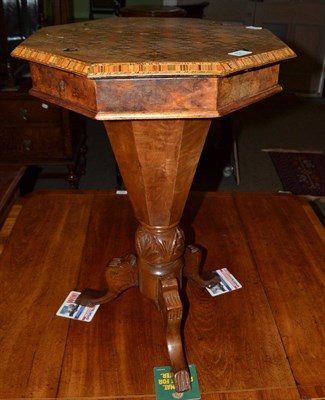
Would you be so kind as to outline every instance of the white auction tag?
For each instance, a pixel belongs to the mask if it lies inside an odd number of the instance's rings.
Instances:
[[[257,30],[261,30],[264,29],[260,26],[246,26],[246,29]]]
[[[234,56],[239,57],[247,55],[252,54],[252,51],[251,51],[244,49],[240,49],[242,50],[238,50],[233,52],[228,53],[228,55],[230,55]]]
[[[94,316],[96,312],[100,305],[97,305],[90,307],[80,305],[75,302],[81,293],[75,291],[71,291],[59,309],[56,314],[58,316],[86,322],[90,322]]]

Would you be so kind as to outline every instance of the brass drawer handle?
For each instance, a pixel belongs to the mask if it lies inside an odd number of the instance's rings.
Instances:
[[[25,108],[20,108],[19,110],[19,114],[24,121],[28,121],[28,110]]]
[[[29,152],[31,150],[32,140],[28,139],[24,139],[23,142],[23,147],[26,152]]]

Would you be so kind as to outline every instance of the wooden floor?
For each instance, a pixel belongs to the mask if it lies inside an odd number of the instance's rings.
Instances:
[[[37,192],[22,200],[22,208],[11,232],[4,245],[0,260],[1,303],[0,318],[0,399],[154,399],[153,366],[169,365],[161,317],[154,305],[140,295],[137,289],[131,289],[109,304],[102,305],[91,323],[80,322],[58,317],[54,314],[70,291],[103,286],[103,273],[108,259],[134,252],[133,236],[137,225],[126,196],[117,196],[108,192]],[[184,327],[184,342],[188,362],[196,365],[202,400],[284,400],[325,398],[325,341],[324,337],[325,232],[309,206],[302,199],[285,195],[259,194],[192,194],[185,210],[183,225],[189,243],[196,243],[207,249],[205,269],[228,268],[242,284],[242,290],[212,298],[206,290],[186,283],[184,297],[186,316]]]
[[[17,198],[19,194],[18,186],[21,179],[26,169],[26,167],[18,165],[14,165],[4,164],[0,163],[0,229],[3,224],[10,209],[12,205]]]

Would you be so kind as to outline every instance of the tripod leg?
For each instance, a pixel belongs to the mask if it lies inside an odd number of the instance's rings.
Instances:
[[[107,283],[107,289],[102,290],[90,289],[85,289],[77,299],[78,304],[90,307],[98,304],[102,304],[110,301],[114,299],[127,289],[138,285],[138,274],[136,262],[136,257],[133,255],[129,255],[123,258],[113,258],[108,264],[105,276]]]
[[[190,376],[184,353],[181,335],[181,326],[183,306],[179,295],[179,291],[177,281],[175,278],[163,278],[160,280],[159,301],[159,305],[164,317],[166,333],[166,338],[169,355],[174,376],[174,381],[177,392],[183,392],[191,389]]]

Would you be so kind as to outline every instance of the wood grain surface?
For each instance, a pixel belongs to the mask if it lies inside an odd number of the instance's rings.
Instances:
[[[169,364],[163,331],[163,320],[153,304],[139,294],[136,288],[128,290],[113,302],[102,305],[90,324],[56,317],[55,313],[69,292],[103,284],[103,273],[108,259],[134,252],[134,235],[137,225],[127,196],[119,196],[106,192],[53,191],[33,194],[23,200],[23,206],[0,257],[1,304],[0,309],[1,328],[0,399],[28,398],[33,399],[155,399],[152,367]],[[324,396],[325,375],[324,364],[324,236],[322,227],[305,201],[292,196],[265,194],[190,194],[182,221],[188,243],[198,243],[207,250],[205,270],[226,266],[243,285],[241,290],[213,298],[204,290],[186,282],[183,295],[185,307],[184,339],[187,361],[196,365],[203,400],[291,400]]]
[[[214,75],[223,76],[247,69],[276,63],[295,56],[294,52],[267,29],[255,30],[238,25],[224,25],[220,22],[209,20],[181,18],[149,18],[112,18],[43,28],[28,38],[12,52],[12,56],[92,78],[98,78],[110,76],[151,75]],[[240,58],[228,53],[244,49],[252,52]]]
[[[19,183],[26,169],[23,165],[9,164],[0,164],[0,229],[8,213],[9,213],[11,206],[20,195],[19,188]]]
[[[31,94],[45,101],[53,103],[89,117],[101,120],[179,119],[216,118],[282,91],[278,81],[279,63],[295,56],[294,52],[285,44],[270,32],[264,29],[258,30],[236,25],[224,25],[216,21],[182,18],[113,18],[49,27],[39,30],[12,51],[12,56],[29,62],[33,83]],[[241,50],[245,51],[239,56],[235,53]]]

